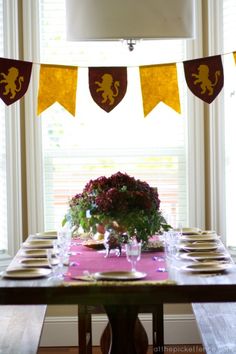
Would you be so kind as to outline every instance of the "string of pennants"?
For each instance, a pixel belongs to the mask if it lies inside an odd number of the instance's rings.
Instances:
[[[40,64],[37,116],[56,102],[60,103],[65,109],[75,116],[76,110],[76,102],[77,80],[79,67],[71,66],[44,64]],[[156,65],[140,66],[139,68],[143,105],[144,116],[147,116],[155,107],[161,101],[179,113],[181,112],[177,73],[177,63],[169,63]],[[221,55],[217,55],[185,61],[183,61],[185,79],[187,84],[192,93],[200,99],[209,104],[215,99],[222,89],[224,84],[224,74]],[[117,106],[126,94],[127,86],[127,67],[88,67],[89,83],[89,87],[92,98],[104,111],[109,112]],[[27,91],[31,77],[33,62],[24,61],[4,58],[0,58],[0,97],[6,105],[10,105],[24,96]],[[232,52],[235,63],[236,65],[236,52]]]

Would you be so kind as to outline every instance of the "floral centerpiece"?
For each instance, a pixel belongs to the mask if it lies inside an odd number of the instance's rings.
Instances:
[[[95,233],[98,224],[106,226],[118,225],[130,236],[136,235],[141,240],[146,242],[151,235],[167,230],[170,228],[162,214],[160,207],[160,201],[157,189],[150,187],[147,183],[123,173],[119,172],[108,177],[100,177],[94,180],[90,180],[85,186],[81,194],[76,194],[69,202],[69,209],[64,219],[62,224],[69,222],[71,227],[77,229],[81,226],[86,233],[92,229]]]

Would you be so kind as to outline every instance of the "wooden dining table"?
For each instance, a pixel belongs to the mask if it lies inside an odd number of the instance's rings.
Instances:
[[[79,274],[84,270],[82,255],[87,253],[81,248],[77,256],[75,251],[74,256],[78,261],[76,266],[73,258],[70,268],[64,267],[65,275],[64,279],[59,281],[51,278],[50,276],[37,279],[7,279],[2,276],[0,280],[0,305],[38,305],[42,304],[53,305],[67,305],[75,304],[83,306],[102,306],[107,314],[110,323],[111,341],[109,348],[109,354],[135,354],[140,353],[132,335],[138,314],[144,310],[158,316],[159,324],[163,324],[163,305],[173,303],[230,302],[236,302],[236,267],[232,261],[227,269],[217,272],[201,273],[189,271],[185,268],[189,263],[181,257],[175,258],[170,261],[165,259],[165,252],[160,250],[148,253],[147,259],[152,259],[154,269],[162,276],[158,279],[148,277],[138,280],[99,280],[93,279],[87,280],[71,278],[71,269],[76,276],[76,268]],[[91,258],[91,270],[86,263],[86,270],[93,272],[95,268],[99,268],[97,259],[93,262],[93,254],[100,257],[104,263],[104,254],[94,250],[89,253]],[[164,345],[162,329],[155,344],[160,346],[158,352],[163,352],[162,346]],[[19,260],[22,256],[22,248],[12,262],[11,267],[19,266]],[[112,255],[106,261],[114,264],[118,261],[116,255]],[[159,267],[159,258],[163,256],[164,264]],[[138,270],[143,271],[141,260],[138,266]],[[119,260],[129,265],[125,257]],[[221,249],[227,252],[221,242]],[[161,275],[163,271],[166,276]],[[145,271],[149,272],[146,267]]]

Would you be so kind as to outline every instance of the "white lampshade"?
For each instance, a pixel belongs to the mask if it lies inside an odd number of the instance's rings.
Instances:
[[[136,39],[147,39],[190,38],[194,37],[194,0],[66,0],[67,34],[67,39],[73,41],[105,40]]]

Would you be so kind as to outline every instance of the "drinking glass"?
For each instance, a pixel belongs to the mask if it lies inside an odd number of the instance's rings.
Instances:
[[[66,264],[69,257],[69,251],[71,244],[72,232],[70,229],[66,228],[61,228],[63,229],[58,230],[57,234],[58,238],[57,237],[58,250],[59,256],[62,252],[62,255],[64,259],[62,262],[65,261]]]
[[[56,275],[56,271],[57,263],[56,255],[54,249],[47,249],[47,258],[49,265],[51,269],[51,276],[53,279]]]
[[[141,242],[139,242],[135,239],[133,239],[126,244],[126,256],[129,263],[130,261],[131,265],[131,271],[134,272],[136,271],[136,264],[138,260],[139,262],[141,255]]]
[[[164,239],[166,258],[169,260],[174,260],[176,256],[178,249],[178,245],[180,241],[181,233],[177,231],[173,230],[171,230],[169,231],[164,233]]]
[[[54,240],[53,243],[53,248],[47,249],[47,256],[48,262],[52,270],[52,276],[49,278],[59,279],[59,280],[63,279],[63,267],[64,253],[63,249],[58,241],[59,240]]]
[[[56,269],[56,277],[59,279],[63,279],[63,269],[66,253],[65,254],[64,244],[60,242],[57,240],[54,244],[54,248],[55,252],[58,262]]]

